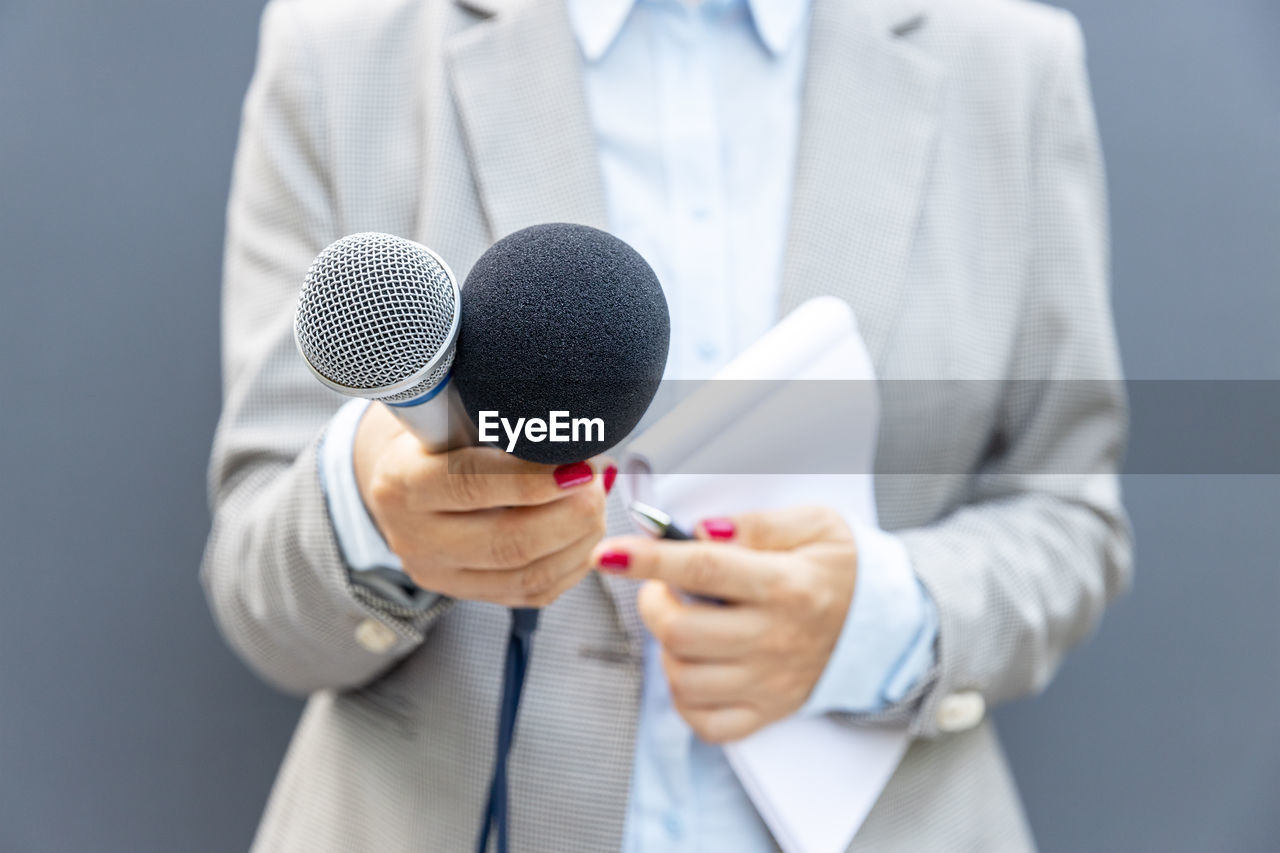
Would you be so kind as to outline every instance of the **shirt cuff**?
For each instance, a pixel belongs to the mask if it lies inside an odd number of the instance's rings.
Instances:
[[[320,478],[338,545],[348,567],[357,573],[378,569],[393,569],[402,573],[403,565],[399,557],[390,550],[365,507],[355,478],[353,452],[358,425],[369,403],[363,399],[352,399],[341,407],[331,420],[322,441],[319,453]]]
[[[820,679],[799,713],[813,715],[831,712],[861,713],[878,711],[902,699],[933,666],[938,625],[936,606],[914,574],[908,553],[898,537],[874,527],[854,523],[853,528],[858,551],[856,587],[841,635]]]

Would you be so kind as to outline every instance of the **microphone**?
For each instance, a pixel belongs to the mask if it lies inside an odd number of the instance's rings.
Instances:
[[[323,384],[344,395],[382,401],[432,453],[470,444],[475,440],[450,381],[461,315],[459,289],[448,264],[430,249],[415,242],[386,234],[368,232],[349,235],[332,243],[316,257],[306,275],[298,301],[294,325],[295,343],[308,367]]]
[[[625,438],[642,418],[657,391],[666,365],[670,335],[669,312],[661,285],[650,266],[634,248],[611,234],[584,225],[553,223],[527,227],[496,242],[478,259],[462,287],[462,320],[453,369],[462,403],[473,423],[480,424],[480,412],[495,412],[510,424],[534,419],[549,420],[553,412],[566,412],[566,419],[600,420],[601,428],[570,432],[568,441],[553,441],[550,436],[517,442],[510,452],[526,460],[556,465],[580,461],[607,451]]]

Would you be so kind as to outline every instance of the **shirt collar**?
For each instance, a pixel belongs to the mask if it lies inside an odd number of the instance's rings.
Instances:
[[[637,0],[566,0],[571,27],[587,62],[594,63],[603,56],[616,38]]]
[[[594,63],[603,57],[617,37],[638,0],[567,0],[567,7],[571,27],[587,62]],[[756,31],[769,52],[775,56],[782,54],[791,44],[808,10],[809,0],[746,0]]]
[[[748,0],[748,4],[758,34],[770,53],[776,57],[786,52],[807,16],[809,0]]]

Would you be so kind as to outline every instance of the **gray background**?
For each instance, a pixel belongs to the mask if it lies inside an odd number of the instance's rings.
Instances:
[[[259,685],[221,644],[202,599],[196,572],[207,524],[202,475],[218,408],[218,283],[224,206],[241,98],[251,70],[260,0],[177,3],[167,0],[0,0],[0,559],[7,561],[0,598],[0,851],[225,851],[246,847],[300,705]],[[1045,851],[1280,851],[1280,571],[1280,477],[1132,477],[1125,484],[1139,539],[1138,586],[1041,698],[1004,708],[997,714],[1037,834]],[[1271,0],[1072,0],[1086,30],[1113,194],[1117,314],[1128,371],[1137,378],[1280,378],[1280,8]]]

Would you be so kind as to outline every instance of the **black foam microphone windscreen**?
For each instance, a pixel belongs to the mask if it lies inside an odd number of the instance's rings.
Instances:
[[[651,267],[630,245],[606,232],[583,225],[556,223],[527,227],[498,241],[476,261],[461,290],[461,321],[453,371],[463,405],[479,429],[482,441],[500,436],[496,443],[523,459],[550,464],[574,463],[604,452],[624,439],[641,419],[657,391],[666,364],[670,334],[669,312],[661,286]]]

